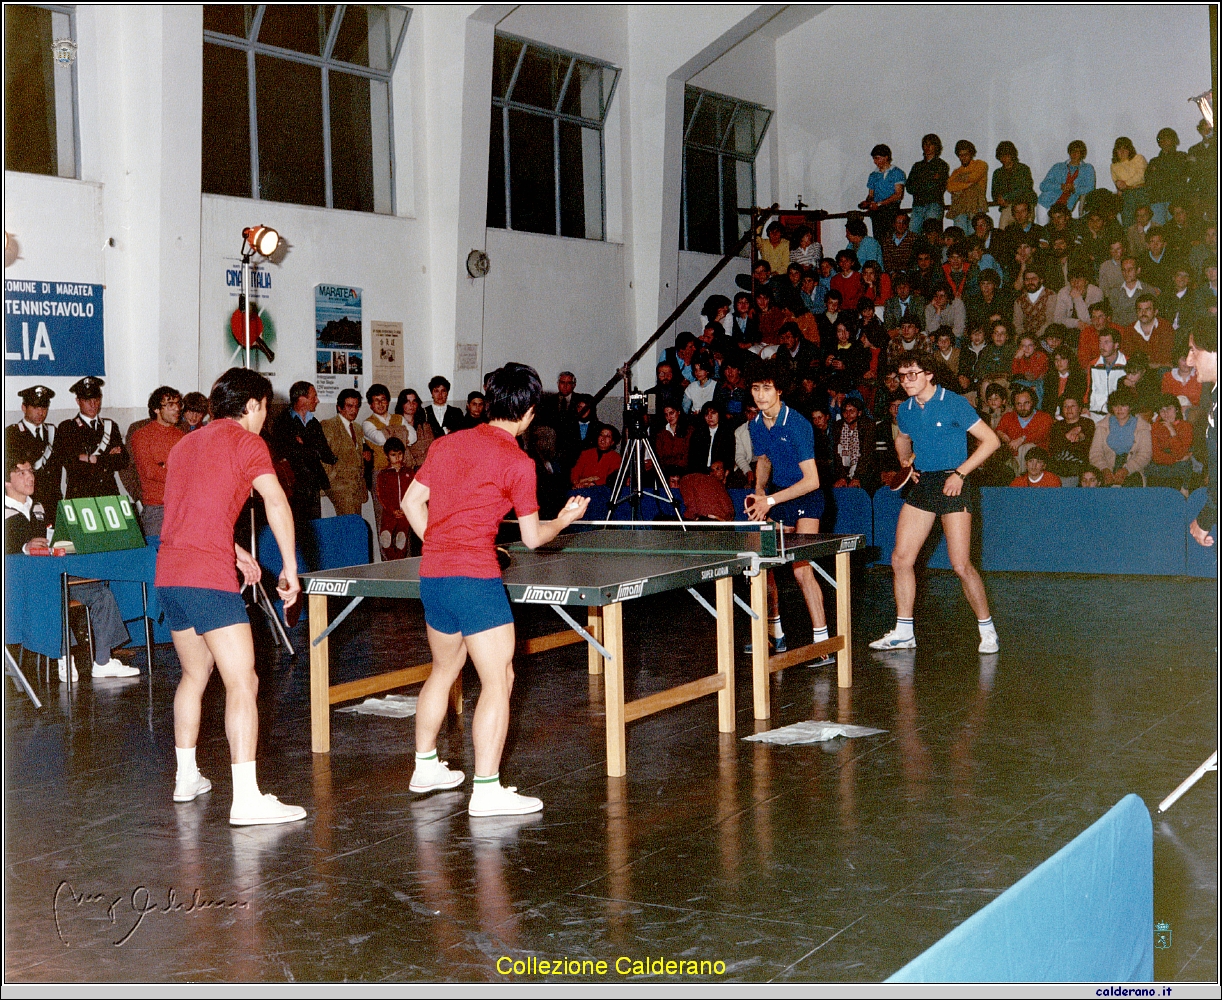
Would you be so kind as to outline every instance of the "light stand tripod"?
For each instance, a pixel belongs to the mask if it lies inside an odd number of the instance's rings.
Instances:
[[[633,521],[641,520],[641,500],[647,496],[660,503],[667,503],[673,509],[681,527],[686,531],[686,526],[678,505],[670,489],[660,463],[649,442],[644,420],[647,409],[647,396],[631,389],[631,364],[623,367],[624,381],[624,448],[621,464],[612,487],[606,517],[611,519],[616,508],[626,502],[631,504]],[[646,489],[646,465],[650,464],[665,496],[661,496]]]
[[[255,253],[260,253],[258,240],[251,237],[252,230],[244,230],[241,261],[242,303],[244,316],[243,367],[249,369],[251,365],[251,352],[253,340],[251,326],[251,284],[252,258]],[[262,611],[272,624],[272,635],[276,644],[285,646],[291,654],[295,656],[295,651],[284,627],[275,611],[274,607],[260,579],[251,585],[252,603]],[[250,515],[250,553],[257,561],[257,534],[255,506],[252,501]],[[251,496],[253,502],[256,492],[252,489]]]

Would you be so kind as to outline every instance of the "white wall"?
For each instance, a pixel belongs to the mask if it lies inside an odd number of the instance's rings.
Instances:
[[[1065,159],[1069,140],[1085,140],[1100,186],[1111,187],[1109,168],[1114,138],[1127,134],[1147,159],[1157,153],[1154,136],[1161,126],[1176,127],[1184,148],[1199,139],[1194,129],[1200,115],[1187,99],[1210,87],[1207,7],[1203,5],[1108,6],[1104,5],[957,6],[938,10],[923,6],[836,6],[779,38],[776,45],[781,205],[792,205],[799,195],[812,206],[839,213],[861,202],[872,163],[868,152],[876,142],[891,145],[895,163],[906,171],[920,156],[920,136],[937,132],[945,144],[944,158],[954,167],[953,145],[960,138],[970,139],[993,170],[995,145],[1004,138],[1015,142],[1037,185],[1052,164]],[[840,225],[825,234],[824,249],[833,252],[844,245]]]
[[[701,332],[701,308],[708,297],[714,294],[721,294],[733,301],[735,295],[742,290],[735,282],[735,276],[750,274],[750,262],[748,258],[740,258],[730,262],[696,298],[675,323],[669,334],[662,336],[655,354],[660,357],[663,351],[674,344],[674,335],[682,331],[687,331],[699,336]],[[720,256],[692,252],[680,251],[678,255],[678,278],[680,295],[685,296],[697,285],[720,260]]]
[[[483,280],[486,299],[483,332],[483,355],[487,371],[511,360],[532,364],[539,372],[545,388],[552,389],[560,370],[572,370],[578,379],[578,391],[593,393],[607,381],[635,348],[625,322],[623,246],[617,244],[489,229],[487,233],[492,269]]]

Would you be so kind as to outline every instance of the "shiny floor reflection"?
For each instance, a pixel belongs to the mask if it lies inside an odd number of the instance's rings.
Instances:
[[[477,820],[466,816],[464,792],[411,795],[413,720],[333,714],[331,756],[310,753],[307,660],[261,654],[259,777],[265,789],[309,808],[308,821],[288,827],[233,829],[227,823],[230,787],[219,680],[209,688],[200,763],[216,790],[193,803],[173,805],[173,651],[162,647],[150,702],[147,684],[83,680],[70,707],[63,686],[52,683],[41,713],[6,686],[5,973],[9,981],[475,981],[574,980],[875,981],[888,976],[1064,845],[1130,791],[1154,806],[1217,746],[1216,596],[1213,581],[996,575],[987,578],[1003,652],[979,657],[974,622],[952,575],[929,574],[918,606],[918,650],[874,656],[865,643],[891,625],[890,576],[868,571],[854,583],[855,688],[839,690],[833,669],[790,668],[773,678],[774,727],[810,718],[886,728],[884,736],[790,748],[743,742],[752,731],[749,662],[739,657],[737,738],[716,733],[716,700],[704,699],[634,723],[628,730],[628,778],[605,777],[601,681],[588,677],[584,648],[566,647],[520,662],[503,779],[545,799],[540,816]],[[1155,918],[1173,927],[1172,948],[1155,952],[1157,979],[1217,980],[1217,777],[1211,773],[1164,817],[1155,817]],[[708,615],[684,594],[629,604],[625,616],[626,688],[631,699],[709,672],[715,657]],[[428,659],[419,604],[369,601],[332,636],[333,681]],[[468,672],[465,715],[442,733],[442,755],[471,773],[469,718],[479,681]],[[783,590],[785,617],[797,633],[805,612],[791,581]],[[519,615],[523,635],[555,630],[544,609]]]

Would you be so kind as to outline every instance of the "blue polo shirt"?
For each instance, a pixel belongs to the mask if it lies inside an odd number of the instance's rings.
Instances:
[[[903,170],[893,165],[884,175],[881,171],[876,170],[870,173],[867,183],[869,190],[873,193],[875,202],[881,202],[895,195],[895,185],[906,183],[906,176]]]
[[[897,418],[901,432],[911,438],[918,471],[946,471],[958,467],[968,456],[966,437],[968,429],[982,419],[975,409],[962,397],[939,386],[923,408],[913,396],[899,406]]]
[[[768,458],[771,466],[771,483],[777,489],[784,489],[800,481],[803,476],[799,462],[815,459],[813,427],[808,420],[783,403],[775,423],[769,429],[761,412],[748,424],[754,455]]]

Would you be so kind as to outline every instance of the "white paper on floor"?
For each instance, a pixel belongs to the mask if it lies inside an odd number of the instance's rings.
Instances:
[[[414,696],[408,696],[391,694],[381,698],[368,698],[360,704],[336,710],[341,712],[374,715],[397,718],[405,718],[415,716],[418,698]]]
[[[852,738],[868,736],[885,733],[886,730],[853,725],[815,721],[806,721],[746,737],[750,741],[789,745],[810,744],[829,741],[838,737]]]

